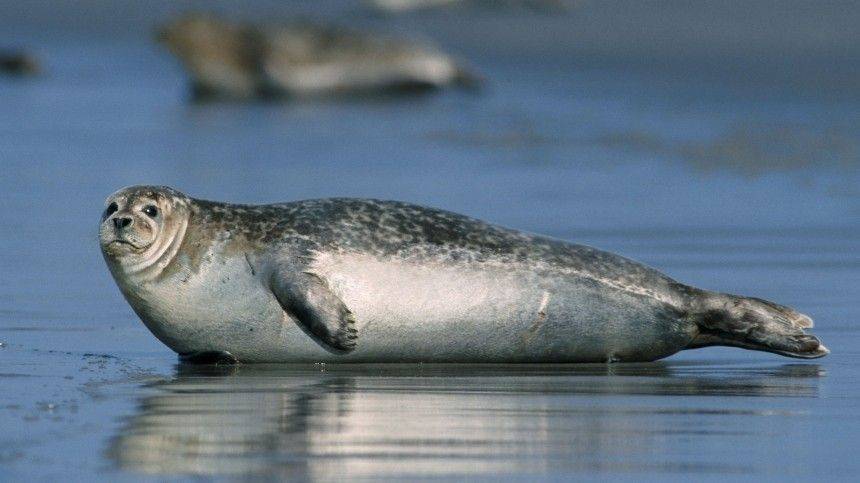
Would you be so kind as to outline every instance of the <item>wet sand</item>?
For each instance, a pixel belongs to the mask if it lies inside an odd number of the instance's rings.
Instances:
[[[288,104],[189,104],[181,69],[148,40],[145,24],[164,11],[138,15],[139,27],[107,44],[78,29],[9,29],[44,59],[45,74],[33,80],[0,79],[0,192],[0,386],[0,480],[193,479],[200,477],[380,478],[569,479],[850,479],[860,468],[854,452],[860,428],[860,201],[860,113],[851,48],[835,49],[845,29],[813,34],[835,18],[855,19],[828,3],[820,16],[775,12],[773,27],[756,37],[740,27],[734,36],[760,46],[751,53],[729,35],[705,45],[678,47],[665,63],[645,68],[624,62],[624,41],[612,52],[589,49],[597,28],[577,33],[582,45],[541,49],[539,39],[563,26],[609,18],[614,10],[571,11],[576,20],[529,14],[511,30],[511,47],[497,40],[515,13],[489,14],[463,34],[451,15],[429,14],[396,21],[402,30],[416,27],[473,61],[492,85],[484,94],[453,93],[416,97]],[[185,367],[140,324],[115,287],[98,252],[96,229],[104,197],[122,185],[165,182],[198,197],[257,203],[330,196],[382,197],[427,204],[619,252],[700,287],[773,299],[811,315],[832,356],[806,363],[772,355],[716,348],[685,352],[653,364],[574,366],[248,366],[219,370]],[[842,57],[827,71],[816,64],[824,51]],[[723,11],[712,26],[740,15]],[[656,11],[642,29],[661,25]],[[787,40],[773,33],[779,28],[797,35]],[[384,21],[359,15],[356,24]]]

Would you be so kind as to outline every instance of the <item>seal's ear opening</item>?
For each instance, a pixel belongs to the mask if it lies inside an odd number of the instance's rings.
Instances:
[[[808,359],[822,357],[830,353],[815,335],[805,333],[803,329],[812,328],[812,322],[810,318],[791,309],[771,302],[759,299],[725,294],[713,294],[703,310],[693,313],[692,317],[698,326],[699,333],[686,348],[695,348],[718,345],[724,345],[776,353],[785,356]]]

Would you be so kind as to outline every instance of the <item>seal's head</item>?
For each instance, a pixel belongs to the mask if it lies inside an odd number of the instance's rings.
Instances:
[[[172,260],[180,246],[188,225],[190,199],[185,195],[168,187],[146,186],[134,186],[120,190],[106,199],[99,232],[100,243],[103,254],[114,272],[118,269],[128,275],[154,271],[156,275]]]

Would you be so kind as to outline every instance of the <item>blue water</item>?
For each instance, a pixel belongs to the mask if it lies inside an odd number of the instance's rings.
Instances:
[[[445,92],[428,96],[285,104],[190,104],[180,67],[148,39],[151,24],[179,9],[161,2],[117,17],[105,3],[93,2],[83,7],[0,4],[11,42],[31,46],[44,64],[44,75],[29,79],[0,78],[0,372],[0,480],[273,477],[320,480],[394,478],[554,479],[851,478],[860,468],[854,456],[860,424],[860,333],[860,100],[856,87],[857,13],[827,2],[813,15],[764,3],[699,10],[671,2],[645,13],[624,2],[588,4],[561,17],[511,11],[471,10],[392,18],[364,14],[359,5],[328,2],[318,12],[307,2],[289,4],[316,15],[430,37],[465,58],[489,79],[481,93]],[[176,357],[145,330],[115,288],[98,251],[95,233],[104,198],[119,187],[142,183],[168,184],[197,197],[254,203],[332,196],[361,196],[404,200],[449,209],[514,227],[594,245],[640,260],[696,286],[772,299],[811,315],[832,356],[809,363],[732,349],[713,348],[681,353],[657,364],[601,366],[266,366],[217,371],[176,366]],[[259,1],[263,13],[285,7]]]

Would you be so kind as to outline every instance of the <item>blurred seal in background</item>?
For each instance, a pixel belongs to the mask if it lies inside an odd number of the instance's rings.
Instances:
[[[0,73],[16,76],[33,76],[41,73],[41,67],[39,62],[35,56],[29,53],[21,51],[4,51],[0,50]]]
[[[188,14],[159,30],[158,39],[180,60],[190,76],[195,99],[227,98],[241,99],[324,96],[329,95],[363,95],[394,92],[431,90],[451,85],[474,87],[480,83],[478,76],[470,72],[450,56],[429,45],[312,23],[297,23],[280,26],[262,26],[229,22],[209,15]]]
[[[479,8],[489,10],[520,8],[526,10],[544,13],[564,13],[575,7],[578,2],[574,0],[366,0],[365,2],[374,10],[381,13],[394,14],[450,8]]]

